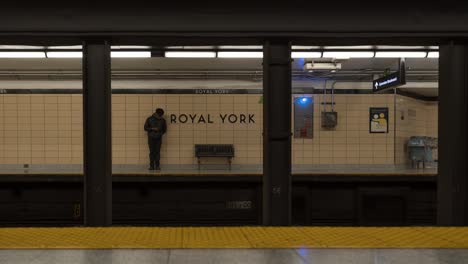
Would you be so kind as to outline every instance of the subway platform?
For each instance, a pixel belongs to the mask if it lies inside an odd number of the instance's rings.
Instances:
[[[154,171],[149,171],[145,165],[113,165],[112,171],[114,175],[136,175],[159,176],[193,176],[216,175],[232,176],[239,175],[247,175],[258,176],[262,175],[262,165],[233,165],[230,171],[225,164],[209,164],[203,165],[199,170],[196,165],[162,165],[162,170]],[[433,167],[422,169],[410,168],[405,166],[383,165],[294,165],[292,168],[292,175],[335,175],[354,176],[358,175],[369,176],[384,176],[388,175],[413,176],[435,176],[437,173],[437,168]],[[82,175],[83,171],[82,165],[30,165],[26,167],[21,165],[0,165],[0,175],[31,175],[67,175],[71,176],[76,175]]]

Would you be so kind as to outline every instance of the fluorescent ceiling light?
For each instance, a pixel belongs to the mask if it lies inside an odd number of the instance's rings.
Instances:
[[[351,52],[341,51],[338,51],[334,52],[324,52],[323,55],[324,58],[335,58],[340,59],[359,58],[373,58],[374,56],[374,52],[368,51],[361,51]]]
[[[186,50],[188,51],[193,50],[201,50],[199,49],[206,50],[211,50],[216,49],[216,46],[166,46],[165,49],[169,50],[173,49]]]
[[[56,51],[52,52],[47,52],[47,57],[50,58],[82,58],[82,52],[77,52],[79,51],[74,52],[70,51],[71,52],[59,51]]]
[[[0,45],[0,49],[16,49],[20,50],[37,49],[43,49],[46,47],[42,46],[34,46],[18,45]]]
[[[147,51],[123,52],[125,51],[112,51],[111,53],[111,57],[116,58],[146,58],[151,57],[151,52]],[[50,58],[82,58],[83,54],[82,52],[76,51],[69,52],[63,51],[56,51],[52,52],[47,52],[47,57]]]
[[[71,49],[81,50],[82,49],[82,45],[75,45],[73,46],[48,46],[47,49],[62,49],[66,50]]]
[[[218,58],[263,58],[263,52],[218,52]]]
[[[248,49],[246,50],[251,49],[257,49],[262,50],[263,48],[263,46],[257,46],[253,45],[251,46],[219,46],[219,49],[238,49],[243,50]]]
[[[294,50],[291,54],[291,57],[294,58],[321,58],[322,56],[321,52],[294,52]]]
[[[112,51],[111,53],[111,57],[114,58],[150,58],[151,56],[151,52],[149,51]]]
[[[327,50],[325,49],[344,50],[342,49],[347,50],[367,50],[374,49],[374,47],[372,46],[366,45],[362,45],[360,46],[325,46],[324,49]]]
[[[418,49],[423,50],[427,49],[427,46],[398,46],[384,45],[380,45],[375,48],[379,49],[383,49],[398,50],[403,50],[401,51],[408,50],[413,50]]]
[[[165,52],[165,57],[168,58],[216,58],[216,52],[206,51],[195,52],[185,51],[167,51],[169,52]]]
[[[319,49],[322,47],[318,46],[304,46],[294,45],[290,48],[293,50],[298,50],[313,49]]]
[[[429,52],[427,58],[439,58],[439,52]]]
[[[117,49],[151,49],[151,46],[111,46],[111,48],[112,50]]]
[[[375,58],[425,58],[427,54],[427,52],[418,52],[420,51],[412,52],[399,51],[397,52],[376,52]]]
[[[0,52],[0,58],[45,58],[45,52]]]

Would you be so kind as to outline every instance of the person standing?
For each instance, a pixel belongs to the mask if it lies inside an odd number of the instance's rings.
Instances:
[[[149,170],[160,170],[160,151],[162,142],[162,138],[165,133],[167,129],[166,125],[166,121],[163,117],[164,113],[163,109],[157,108],[155,112],[149,117],[147,119],[144,126],[144,130],[147,132],[149,149],[150,150],[149,157],[150,163]]]

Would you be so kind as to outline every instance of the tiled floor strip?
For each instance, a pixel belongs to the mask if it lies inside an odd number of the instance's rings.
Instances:
[[[73,228],[0,228],[0,249],[38,249],[42,248],[69,249],[142,248],[148,249],[176,248],[468,248],[468,227],[361,227],[357,228],[349,227],[122,227],[94,228],[77,227]]]

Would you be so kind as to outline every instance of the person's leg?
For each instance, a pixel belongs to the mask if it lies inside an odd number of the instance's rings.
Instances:
[[[155,152],[156,148],[155,143],[153,138],[149,137],[148,137],[149,155],[150,164],[149,169],[154,169],[155,159]]]
[[[160,152],[162,141],[160,140],[156,140],[155,145],[155,155],[154,159],[155,161],[155,165],[156,169],[159,169],[160,167]]]

